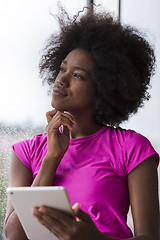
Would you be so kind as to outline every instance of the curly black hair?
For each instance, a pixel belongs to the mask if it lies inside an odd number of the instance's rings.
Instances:
[[[136,29],[132,27],[120,24],[120,22],[112,17],[109,13],[103,13],[86,14],[76,18],[72,18],[67,17],[67,21],[60,17],[58,18],[60,27],[60,33],[51,36],[42,56],[40,62],[40,74],[43,78],[43,82],[48,82],[49,86],[54,82],[59,71],[59,67],[63,59],[74,49],[81,48],[89,52],[90,55],[96,66],[96,75],[94,79],[97,91],[96,100],[96,110],[95,114],[98,122],[105,125],[118,126],[123,121],[128,119],[130,115],[137,112],[138,108],[143,106],[144,100],[148,100],[150,97],[148,90],[150,83],[150,77],[154,74],[155,66],[155,57],[153,48],[142,34]]]

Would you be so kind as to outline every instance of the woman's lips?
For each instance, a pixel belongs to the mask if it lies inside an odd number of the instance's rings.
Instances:
[[[68,94],[62,89],[58,88],[54,87],[56,88],[53,88],[53,95],[58,96],[67,96]]]

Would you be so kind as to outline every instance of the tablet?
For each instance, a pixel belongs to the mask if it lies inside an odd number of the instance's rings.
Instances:
[[[46,228],[38,222],[37,222],[36,218],[32,216],[32,211],[33,207],[39,207],[43,205],[55,208],[66,212],[72,216],[73,218],[74,216],[69,199],[67,193],[66,189],[63,187],[10,187],[6,189],[9,196],[17,214],[20,221],[29,240],[57,240],[58,238]]]

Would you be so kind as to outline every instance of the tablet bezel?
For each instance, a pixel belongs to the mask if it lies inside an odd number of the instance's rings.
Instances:
[[[46,228],[38,222],[34,216],[32,216],[32,211],[33,207],[39,207],[43,205],[59,209],[74,217],[74,215],[69,198],[67,192],[65,188],[60,186],[54,186],[50,187],[46,186],[42,187],[38,187],[11,187],[7,188],[7,192],[10,198],[13,205],[20,221],[28,238],[28,239],[35,240],[45,240],[43,239],[52,240],[57,240],[57,237]]]

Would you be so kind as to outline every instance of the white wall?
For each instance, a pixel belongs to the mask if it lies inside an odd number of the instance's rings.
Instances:
[[[121,13],[122,19],[122,23],[130,24],[136,27],[147,34],[151,43],[155,45],[155,49],[157,60],[157,64],[156,75],[152,79],[151,83],[152,89],[150,90],[151,98],[145,105],[144,108],[140,109],[139,112],[126,123],[121,126],[134,129],[143,134],[149,138],[156,149],[160,154],[160,1],[158,0],[122,0]]]
[[[50,12],[57,14],[57,4],[58,0],[0,0],[0,123],[3,122],[8,124],[13,123],[18,123],[22,124],[29,121],[39,125],[46,125],[45,112],[51,109],[50,104],[50,97],[47,96],[47,88],[42,87],[42,80],[38,77],[39,72],[38,65],[42,53],[41,50],[46,46],[46,41],[50,35],[58,29],[58,25],[54,18],[51,16]],[[86,5],[86,0],[61,0],[61,3],[64,5],[68,12],[74,15]]]

